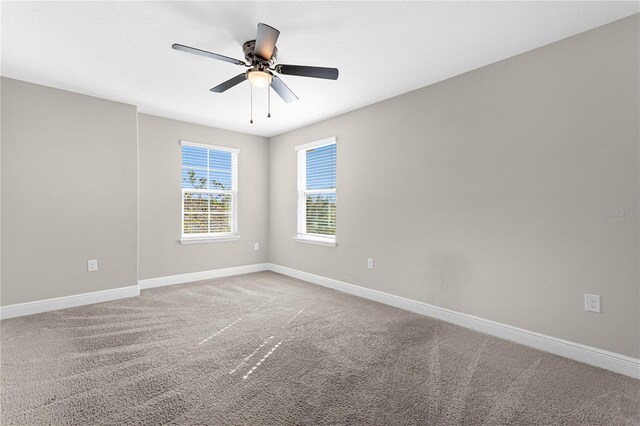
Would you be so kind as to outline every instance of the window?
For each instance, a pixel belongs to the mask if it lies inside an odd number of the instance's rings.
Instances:
[[[336,141],[334,137],[296,147],[297,155],[298,220],[296,241],[307,242],[335,246],[336,224]]]
[[[237,161],[238,153],[237,149],[181,141],[182,155],[182,243],[213,241],[235,240],[239,238],[237,234]]]

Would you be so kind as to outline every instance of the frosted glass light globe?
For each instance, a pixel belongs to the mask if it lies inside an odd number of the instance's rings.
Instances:
[[[272,80],[272,75],[266,72],[262,71],[250,71],[248,74],[248,78],[250,82],[254,87],[259,88],[263,88],[267,87],[271,84]]]

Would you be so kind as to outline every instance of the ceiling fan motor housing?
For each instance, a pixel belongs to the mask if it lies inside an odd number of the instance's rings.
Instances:
[[[270,59],[266,60],[260,57],[255,54],[255,46],[256,40],[249,40],[243,44],[243,50],[245,57],[246,61],[252,66],[256,67],[260,70],[268,68],[276,63],[277,57],[277,47],[274,47],[272,55]]]

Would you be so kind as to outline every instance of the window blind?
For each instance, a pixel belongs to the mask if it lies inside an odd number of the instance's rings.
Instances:
[[[182,141],[182,233],[183,237],[189,237],[228,236],[236,234],[237,162],[238,150]]]
[[[337,150],[335,138],[297,147],[297,161],[298,169],[297,173],[298,187],[298,237],[306,237],[304,236],[335,240],[336,226],[336,166]]]

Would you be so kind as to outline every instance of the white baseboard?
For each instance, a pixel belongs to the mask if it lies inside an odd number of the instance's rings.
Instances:
[[[268,263],[263,263],[261,264],[256,264],[234,267],[212,270],[183,274],[147,279],[137,281],[140,289],[146,289],[170,285],[178,284],[223,277],[263,271],[270,269]]]
[[[130,286],[87,293],[29,302],[10,305],[0,307],[0,319],[5,319],[68,308],[120,299],[138,296],[139,292],[138,285]]]
[[[264,263],[148,279],[138,281],[138,285],[37,301],[4,306],[0,307],[0,319],[4,319],[126,298],[138,296],[140,289],[144,289],[262,271],[268,270],[357,296],[441,320],[558,355],[628,376],[640,379],[640,359],[569,341],[508,325],[390,294],[270,263]]]
[[[145,289],[163,286],[197,281],[228,276],[237,275],[268,270],[270,265],[268,263],[248,265],[176,275],[143,280],[138,280],[138,285],[94,292],[36,301],[4,306],[0,307],[0,319],[5,319],[74,307],[125,298],[139,296],[141,289]]]
[[[489,320],[458,312],[402,297],[370,289],[309,273],[269,263],[269,270],[343,292],[441,320],[531,347],[618,373],[635,378],[640,379],[640,359],[561,339]]]

